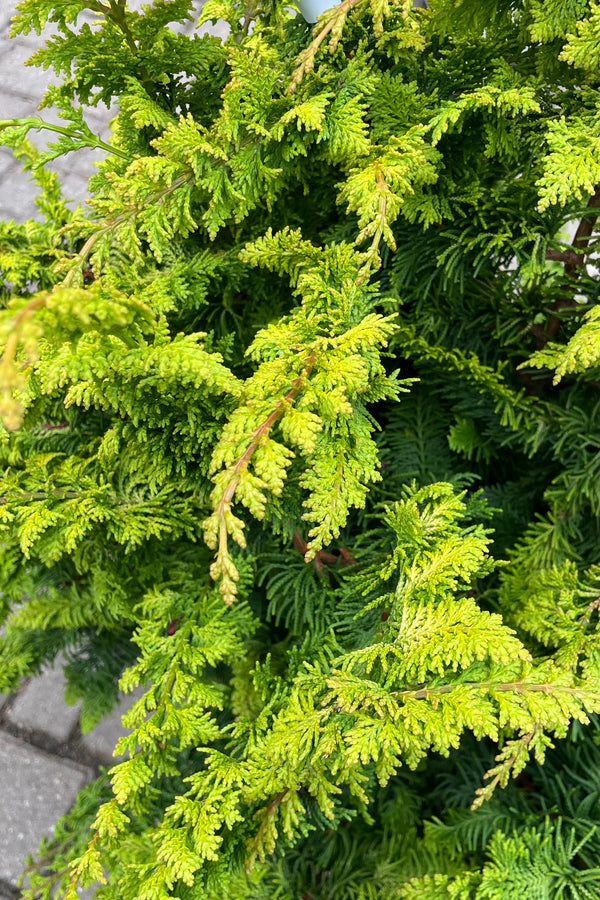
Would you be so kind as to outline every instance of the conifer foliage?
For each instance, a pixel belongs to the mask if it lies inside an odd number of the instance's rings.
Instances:
[[[191,0],[154,0],[135,12],[122,0],[21,0],[12,33],[55,31],[31,60],[57,73],[37,118],[2,121],[1,135],[39,182],[40,221],[0,224],[1,595],[0,692],[63,652],[70,700],[83,700],[82,727],[90,729],[124,691],[139,690],[114,767],[86,790],[29,867],[25,898],[75,897],[77,887],[95,884],[99,900],[318,900],[593,898],[599,890],[597,808],[599,571],[598,567],[598,287],[593,268],[599,246],[598,67],[600,7],[595,0],[431,0],[426,10],[407,0],[342,0],[310,26],[283,0],[206,0],[200,22],[227,21],[228,39],[173,30],[195,16]],[[90,183],[90,209],[69,210],[47,165],[56,155],[101,147],[106,154]],[[115,104],[110,141],[95,135],[85,121],[89,107]],[[48,131],[48,150],[38,151],[26,139],[30,131]],[[43,106],[56,107],[65,125],[45,123]]]

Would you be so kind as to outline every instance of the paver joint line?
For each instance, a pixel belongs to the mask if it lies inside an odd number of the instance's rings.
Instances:
[[[116,764],[112,752],[119,737],[126,733],[121,724],[121,716],[138,697],[139,693],[122,698],[118,706],[89,734],[82,736],[79,727],[79,707],[66,707],[62,700],[63,682],[60,664],[45,670],[41,675],[26,680],[18,692],[10,696],[0,695],[0,880],[0,900],[17,900],[20,894],[15,884],[29,853],[36,854],[42,836],[50,834],[57,819],[69,810],[78,791],[97,774],[99,764]],[[39,104],[54,74],[24,63],[52,32],[47,30],[41,38],[36,35],[22,35],[9,40],[8,31],[17,0],[0,0],[0,118],[40,116]],[[42,217],[35,204],[36,186],[8,148],[0,147],[0,219],[21,222]],[[69,204],[85,203],[89,178],[94,172],[93,161],[100,156],[96,151],[69,155],[52,163]],[[115,110],[95,108],[87,116],[91,128],[106,139],[109,135],[108,123]],[[39,148],[45,148],[48,138],[44,132],[31,132],[30,137]],[[221,27],[203,26],[197,34],[212,33],[224,38],[225,33]],[[40,114],[49,120],[61,122],[50,108]],[[146,0],[128,0],[128,6],[138,10]],[[192,33],[197,15],[187,28],[177,27],[176,31]],[[80,893],[82,898],[91,898],[93,890]],[[202,0],[195,0],[196,13],[200,12]]]

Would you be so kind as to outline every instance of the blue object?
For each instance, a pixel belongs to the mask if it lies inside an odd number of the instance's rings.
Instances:
[[[307,23],[313,24],[317,21],[317,17],[336,4],[330,0],[299,0],[298,7],[301,14]]]

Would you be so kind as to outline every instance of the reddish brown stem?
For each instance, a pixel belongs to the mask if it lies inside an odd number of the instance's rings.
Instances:
[[[565,251],[546,250],[546,259],[564,262],[564,273],[567,278],[572,278],[578,274],[577,270],[584,265],[584,254],[592,234],[595,222],[600,212],[600,185],[587,203],[587,211],[581,220],[577,229],[570,249]],[[552,312],[545,326],[534,325],[529,329],[536,339],[536,349],[541,349],[556,336],[561,324],[561,318],[559,314],[562,309],[573,307],[576,303],[572,287],[568,285],[564,286],[565,294],[554,301],[551,308]]]
[[[589,623],[592,613],[596,610],[600,608],[600,597],[593,601],[589,604],[579,622],[579,624],[582,629],[586,628]]]
[[[255,451],[262,441],[269,433],[272,427],[283,414],[287,406],[293,402],[301,390],[304,382],[310,373],[315,361],[314,352],[305,361],[303,370],[292,382],[289,392],[278,401],[269,416],[255,429],[245,450],[235,462],[231,470],[231,475],[223,494],[215,509],[215,513],[220,520],[216,566],[228,557],[228,533],[225,514],[230,510],[241,476],[242,471],[247,468]],[[233,595],[229,599],[223,598],[229,606],[233,601]]]
[[[346,548],[340,547],[339,552],[342,566],[356,565],[357,562]]]
[[[429,697],[448,693],[461,688],[470,688],[500,692],[513,692],[517,693],[538,692],[552,694],[561,691],[569,695],[577,696],[582,693],[579,689],[551,683],[531,683],[519,681],[504,683],[496,683],[492,681],[485,682],[466,682],[442,685],[429,688],[408,689],[399,691],[390,692],[390,696],[411,699],[425,699]]]
[[[335,565],[339,563],[344,566],[353,565],[357,563],[346,548],[338,548],[339,556],[323,550],[316,551],[314,559],[315,567],[320,573],[324,574],[323,569],[324,565]],[[308,550],[308,545],[299,530],[295,529],[293,536],[293,545],[300,554],[305,556]]]
[[[564,251],[560,251],[551,249],[547,249],[545,255],[546,260],[555,261],[566,263],[569,263],[576,266],[583,264],[583,256],[575,251],[571,249]]]

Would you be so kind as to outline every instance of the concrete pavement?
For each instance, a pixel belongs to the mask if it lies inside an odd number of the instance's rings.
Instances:
[[[79,789],[97,775],[99,765],[111,765],[113,747],[123,731],[120,718],[136,697],[123,698],[121,704],[88,735],[81,736],[78,706],[66,706],[63,700],[63,676],[60,661],[36,677],[24,682],[17,693],[9,697],[0,696],[0,900],[12,900],[19,895],[15,883],[30,853],[35,853],[43,836],[51,834],[56,820],[69,810]],[[55,74],[33,67],[26,67],[25,62],[40,45],[41,39],[35,34],[8,40],[8,30],[16,0],[0,0],[0,119],[37,115],[39,102]],[[37,215],[34,200],[36,189],[7,148],[0,147],[0,220],[24,221]],[[52,165],[63,185],[64,196],[75,202],[84,202],[96,152],[82,151],[55,161]],[[87,122],[97,133],[106,135],[110,113],[106,108],[88,111]],[[46,144],[44,133],[31,135],[38,147]],[[129,6],[136,7],[149,0],[129,0]],[[50,110],[43,110],[44,118],[57,121]],[[202,0],[195,0],[199,10]]]

